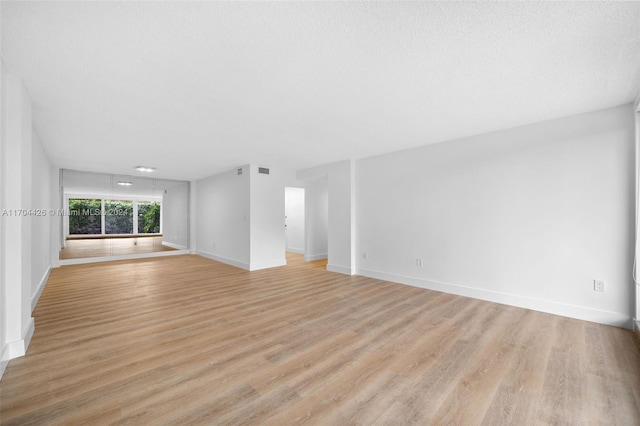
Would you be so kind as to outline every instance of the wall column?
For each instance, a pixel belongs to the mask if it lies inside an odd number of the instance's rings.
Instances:
[[[1,236],[2,252],[2,290],[1,311],[4,334],[2,344],[2,362],[4,367],[9,360],[24,355],[34,330],[34,322],[31,316],[31,219],[27,211],[31,208],[32,152],[32,134],[31,101],[20,79],[2,69],[2,156],[2,176],[0,182],[2,189]]]

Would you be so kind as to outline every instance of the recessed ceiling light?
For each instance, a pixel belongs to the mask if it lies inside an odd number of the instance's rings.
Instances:
[[[154,167],[141,166],[137,166],[135,169],[140,172],[144,172],[148,173],[153,172],[156,170]]]
[[[118,185],[123,186],[132,186],[132,182],[119,181],[118,184]]]

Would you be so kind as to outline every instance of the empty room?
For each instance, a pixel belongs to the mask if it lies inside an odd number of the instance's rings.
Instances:
[[[0,156],[0,425],[90,424],[181,425],[243,424],[400,425],[640,424],[640,287],[637,270],[640,143],[640,2],[487,2],[1,1],[0,6],[1,79]]]

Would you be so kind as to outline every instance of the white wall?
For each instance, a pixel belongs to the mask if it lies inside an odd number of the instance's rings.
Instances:
[[[220,261],[246,269],[250,267],[250,233],[249,229],[250,211],[250,187],[249,183],[250,165],[242,166],[243,174],[238,176],[235,169],[231,171],[200,180],[196,182],[196,253]]]
[[[32,281],[31,290],[31,304],[33,309],[46,282],[51,268],[51,229],[55,216],[48,213],[53,207],[51,199],[51,178],[52,168],[48,158],[45,153],[37,133],[34,130],[32,146],[32,206],[41,213],[46,211],[46,214],[33,216],[31,220],[31,251],[31,277]]]
[[[305,188],[285,187],[285,194],[286,238],[286,251],[291,252],[304,254],[305,250]]]
[[[1,313],[4,333],[2,337],[0,375],[4,370],[7,361],[25,354],[34,330],[34,323],[31,314],[31,272],[31,219],[30,215],[4,214],[0,218],[0,243],[2,247],[2,288]],[[2,175],[0,180],[3,208],[13,210],[32,209],[32,126],[30,98],[19,77],[9,74],[2,64],[1,84],[2,88],[2,128],[1,141]]]
[[[50,251],[51,267],[59,267],[60,265],[59,253],[64,243],[64,218],[62,215],[54,214],[51,218],[51,240]],[[57,212],[63,209],[63,197],[61,186],[61,169],[56,167],[51,167],[50,184],[50,190],[51,196],[50,198],[52,209]]]
[[[328,182],[327,178],[321,178],[307,181],[305,189],[305,260],[309,261],[323,259],[327,259],[328,255]]]
[[[5,271],[5,254],[4,221],[0,218],[0,380],[8,363],[8,350],[5,330],[7,326],[7,316],[5,313],[7,286],[5,275],[2,271]],[[7,101],[5,93],[5,74],[4,65],[0,58],[0,156],[0,192],[0,211],[5,210],[4,193],[4,179],[6,175],[4,166],[6,131],[6,126],[4,123],[5,115],[7,108]]]
[[[640,333],[640,280],[638,270],[640,267],[640,231],[638,222],[640,211],[640,131],[640,94],[639,94],[634,104],[635,116],[635,186],[636,206],[635,213],[636,221],[635,234],[636,236],[634,248],[635,254],[634,272],[635,290],[635,306],[634,325],[636,333]]]
[[[360,274],[613,325],[630,326],[634,295],[631,279],[634,219],[634,121],[632,105],[605,110],[362,160],[357,162],[357,224],[358,270]],[[593,290],[593,279],[606,279],[606,292],[599,293]],[[416,258],[423,258],[423,266],[416,266]]]
[[[258,166],[251,164],[242,167],[242,174],[238,175],[236,169],[228,172],[197,181],[195,186],[196,200],[195,230],[196,238],[196,253],[216,260],[249,270],[255,270],[285,265],[284,190],[286,184],[295,183],[295,173],[289,171],[271,168],[268,175],[258,173]]]
[[[164,244],[177,249],[189,249],[189,243],[188,239],[190,233],[189,228],[190,186],[188,182],[183,182],[165,190],[162,200],[162,221],[163,243]]]
[[[334,165],[328,176],[329,229],[329,237],[328,241],[329,251],[327,270],[348,274],[356,274],[356,266],[355,252],[356,244],[356,218],[355,161],[343,161]]]
[[[287,172],[274,168],[269,168],[269,174],[259,174],[257,165],[250,165],[250,270],[255,270],[284,265],[286,264],[285,253],[285,232],[284,228],[285,204],[284,193],[285,183],[289,177]]]
[[[355,211],[356,207],[355,190],[355,162],[351,160],[346,160],[327,165],[303,170],[297,172],[297,179],[306,181],[326,177],[328,181],[328,256],[327,270],[352,275],[356,270],[355,255]]]
[[[190,194],[189,198],[190,202],[189,209],[189,248],[191,254],[195,254],[197,246],[197,191],[197,181],[191,181],[189,185],[190,189]]]

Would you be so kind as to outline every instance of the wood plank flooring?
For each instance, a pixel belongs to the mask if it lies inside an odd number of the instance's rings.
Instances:
[[[464,425],[537,424],[640,424],[640,357],[631,331],[357,276],[351,277],[325,271],[323,262],[303,262],[300,255],[288,255],[289,266],[251,273],[197,256],[185,256],[67,266],[54,270],[35,310],[36,331],[26,357],[11,361],[0,384],[0,423],[4,425],[61,424],[138,424],[142,425],[231,424],[460,424]]]
[[[60,260],[111,256],[148,253],[166,251],[171,251],[175,249],[162,244],[162,236],[142,236],[138,237],[94,238],[70,239],[66,240],[65,244],[65,248],[60,250],[59,255]]]

